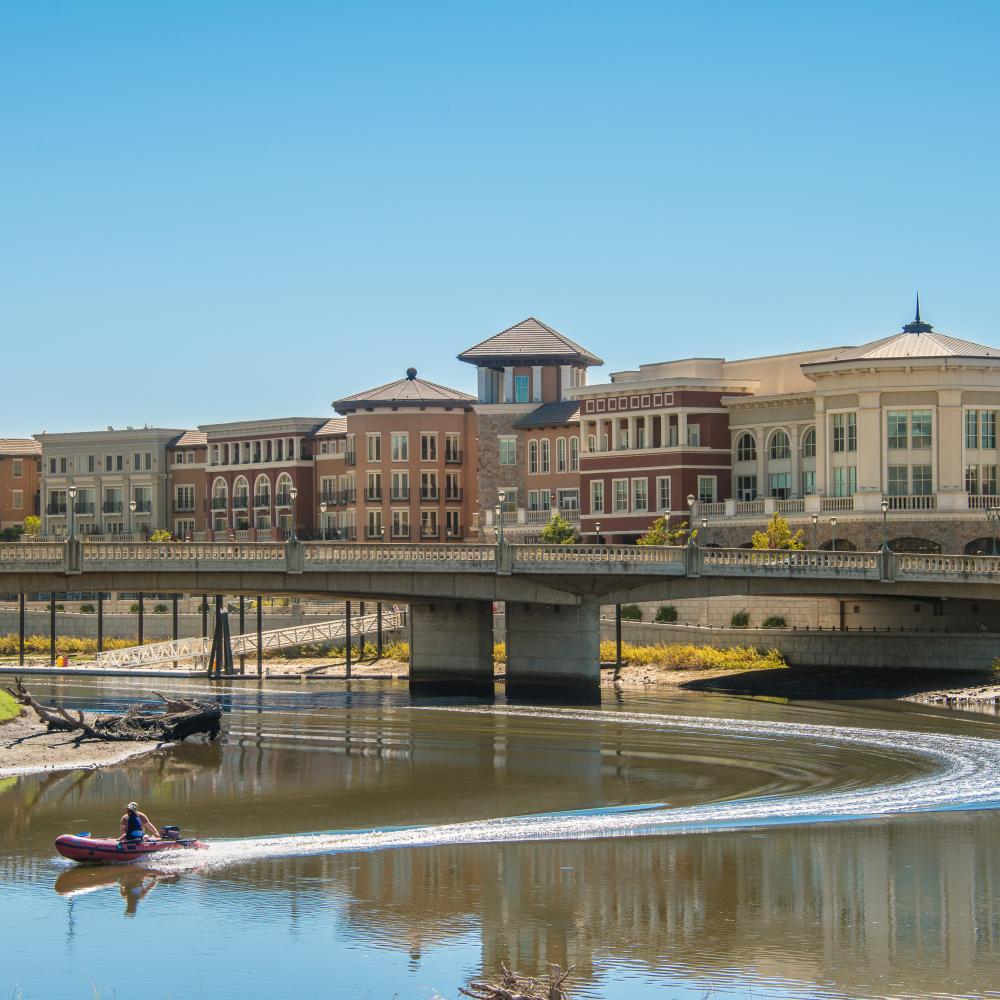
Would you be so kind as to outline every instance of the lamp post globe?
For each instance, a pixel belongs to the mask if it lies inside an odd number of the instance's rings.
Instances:
[[[325,515],[328,509],[328,503],[324,500],[320,502],[319,509],[321,513],[321,534],[324,541],[327,537],[327,529]]]
[[[291,522],[290,541],[297,541],[296,530],[295,504],[299,491],[294,485],[289,488],[289,494],[291,514]]]
[[[814,551],[818,548],[818,525],[819,515],[815,513],[811,514],[812,528],[812,547]]]
[[[133,523],[134,515],[138,506],[137,502],[134,498],[129,501],[128,507],[129,511],[129,531],[130,541],[134,526]]]
[[[889,503],[884,497],[880,504],[882,516],[882,550],[885,551],[888,549],[887,522],[887,515],[889,508]]]
[[[831,551],[836,551],[836,534],[837,518],[833,515],[830,519],[831,531]]]
[[[596,543],[601,545],[601,523],[599,520],[595,523],[596,537]]]

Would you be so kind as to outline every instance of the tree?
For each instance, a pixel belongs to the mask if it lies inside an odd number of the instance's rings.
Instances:
[[[545,544],[574,544],[577,540],[575,529],[562,515],[558,513],[545,524],[541,532],[540,537],[541,542]]]
[[[24,533],[30,536],[37,536],[41,530],[41,518],[36,515],[27,515],[24,519],[23,525]]]
[[[793,534],[787,520],[776,511],[772,516],[765,530],[754,532],[752,539],[752,548],[757,549],[771,549],[800,550],[805,548],[804,533],[801,529]]]
[[[636,544],[641,545],[657,545],[676,546],[688,543],[689,529],[688,521],[682,521],[671,527],[668,516],[661,516],[655,520],[645,534],[638,538]],[[697,530],[689,534],[693,538],[697,538]]]
[[[170,532],[164,529],[155,529],[150,535],[148,540],[151,542],[158,543],[167,542],[172,540],[172,536]]]

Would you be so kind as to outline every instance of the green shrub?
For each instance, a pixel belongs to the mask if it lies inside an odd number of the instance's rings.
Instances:
[[[630,665],[645,666],[659,666],[671,669],[766,669],[787,667],[786,662],[777,650],[760,651],[752,647],[740,647],[719,648],[681,644],[671,644],[644,646],[622,643],[622,659]],[[601,642],[601,661],[606,662],[614,661],[616,656],[615,642],[611,641]]]
[[[658,623],[675,623],[678,619],[677,607],[670,605],[659,607],[656,614],[654,621]]]
[[[165,614],[169,611],[167,605],[161,603],[154,606],[153,611],[154,614]]]
[[[781,616],[768,616],[761,624],[761,628],[787,628],[786,620]]]
[[[63,603],[59,603],[55,605],[55,610],[61,612],[65,611],[65,607]]]
[[[96,612],[95,605],[87,603],[85,604],[81,604],[80,609],[80,613],[87,614],[93,614]]]
[[[137,614],[139,611],[139,605],[137,602],[133,602],[130,606],[129,611],[133,614]]]
[[[735,628],[745,628],[749,627],[750,621],[749,614],[745,611],[737,611],[731,616],[730,627]]]
[[[635,604],[629,604],[621,606],[621,616],[623,620],[640,621],[642,620],[642,612],[639,606]]]

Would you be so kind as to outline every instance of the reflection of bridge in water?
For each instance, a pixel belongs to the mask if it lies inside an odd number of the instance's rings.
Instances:
[[[122,591],[148,593],[284,594],[356,597],[410,604],[411,683],[493,685],[493,603],[506,602],[507,687],[561,684],[594,687],[599,679],[600,606],[647,600],[738,595],[964,597],[994,599],[1000,564],[997,557],[876,552],[796,551],[594,545],[343,544],[320,542],[266,544],[160,543],[113,544],[70,541],[63,543],[0,544],[0,586],[11,592]]]

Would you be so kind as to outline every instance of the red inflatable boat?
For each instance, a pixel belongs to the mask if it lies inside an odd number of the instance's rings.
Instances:
[[[121,842],[113,838],[94,838],[88,832],[75,835],[65,834],[56,839],[55,847],[62,856],[74,861],[93,864],[110,863],[127,863],[166,851],[182,849],[207,849],[207,845],[195,839],[181,839],[178,831],[164,829],[166,836],[158,840],[149,838],[128,842]]]

